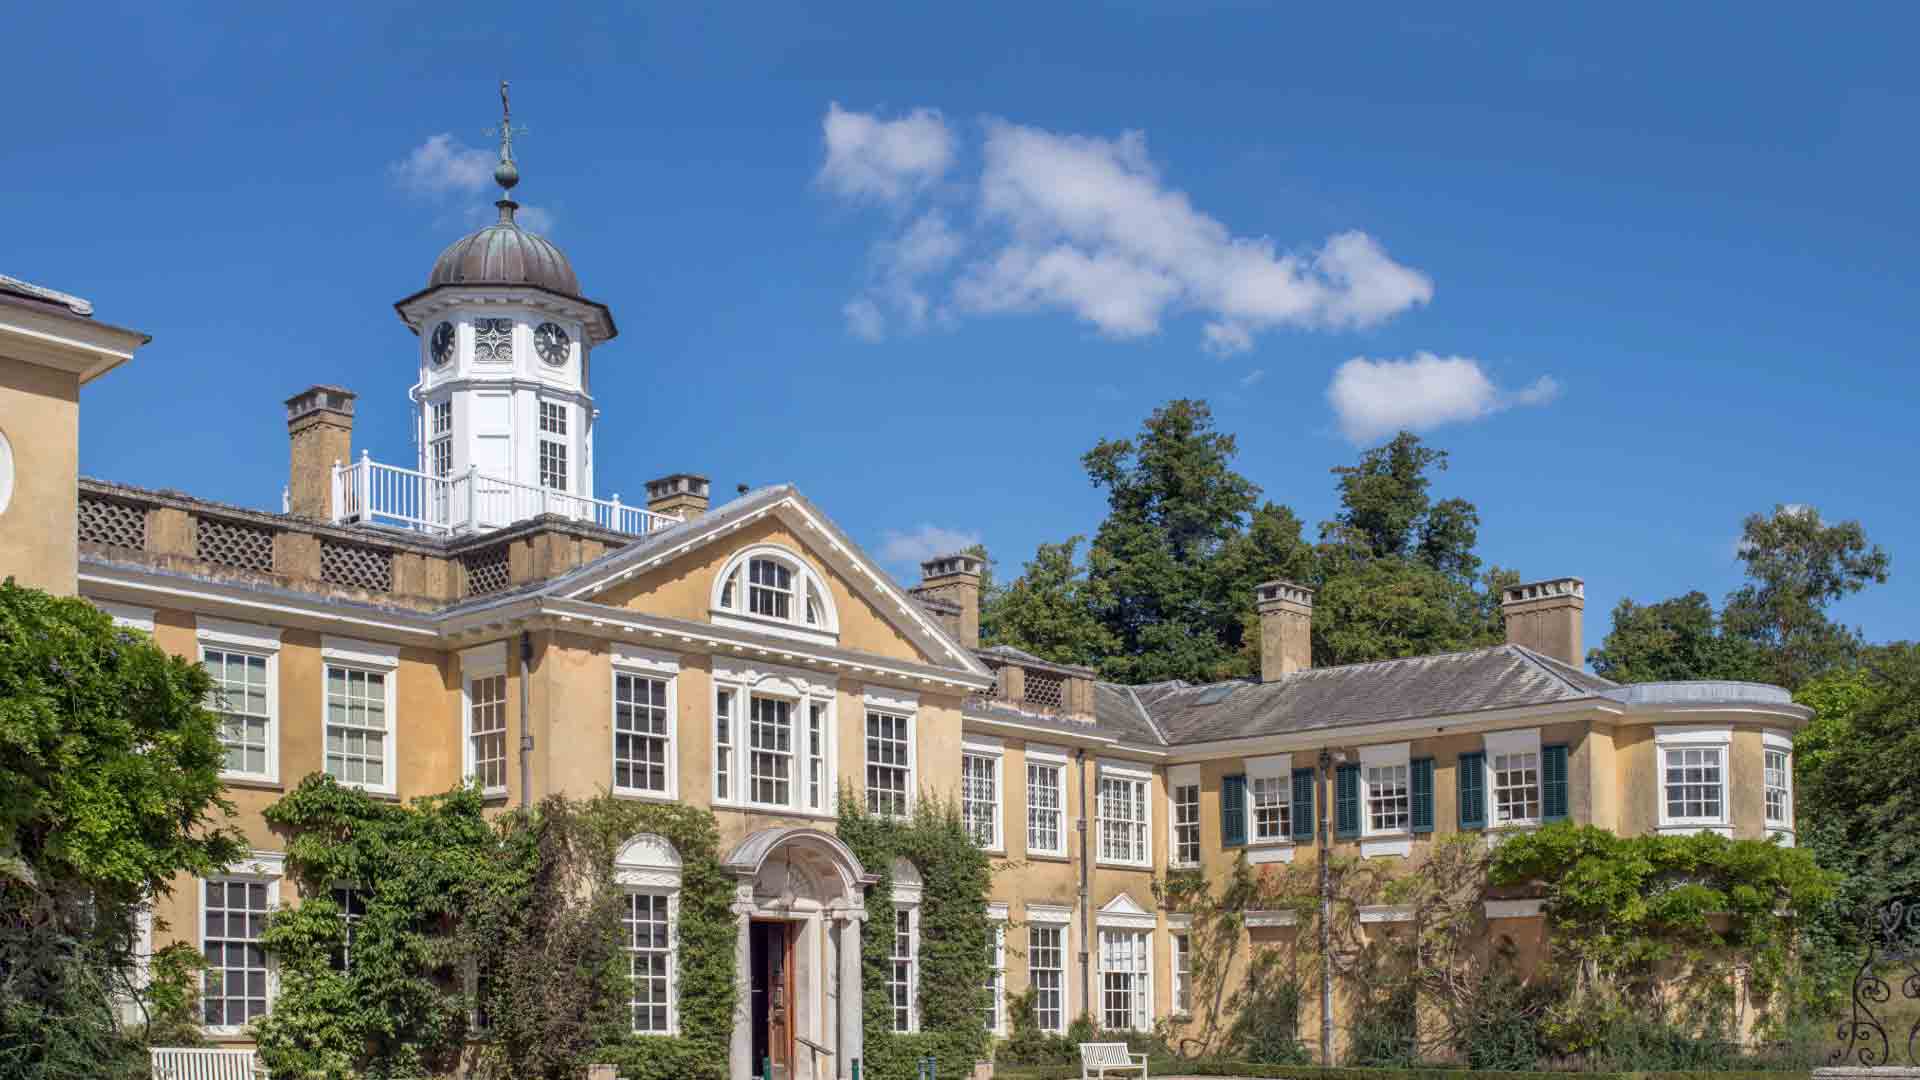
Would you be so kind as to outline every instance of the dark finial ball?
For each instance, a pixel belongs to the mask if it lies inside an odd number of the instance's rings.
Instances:
[[[511,161],[502,161],[497,166],[493,175],[496,182],[501,188],[511,190],[519,181],[519,175],[516,165]]]

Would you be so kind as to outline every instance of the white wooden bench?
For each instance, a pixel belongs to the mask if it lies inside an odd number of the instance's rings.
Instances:
[[[1147,1054],[1130,1054],[1126,1043],[1080,1043],[1078,1047],[1081,1060],[1082,1080],[1094,1080],[1105,1077],[1111,1072],[1136,1072],[1144,1080],[1148,1075]]]
[[[268,1072],[259,1064],[255,1050],[240,1048],[150,1048],[151,1080],[268,1080]]]

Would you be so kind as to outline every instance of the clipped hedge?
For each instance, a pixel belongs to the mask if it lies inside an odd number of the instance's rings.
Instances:
[[[1809,1080],[1810,1073],[1803,1071],[1764,1071],[1760,1070],[1560,1073],[1453,1069],[1445,1068],[1399,1069],[1331,1068],[1312,1066],[1269,1065],[1230,1061],[1181,1061],[1168,1059],[1149,1062],[1151,1076],[1201,1076],[1255,1078],[1282,1078],[1286,1080],[1540,1080],[1544,1077],[1578,1077],[1582,1080]],[[995,1080],[1080,1080],[1078,1063],[1071,1066],[1031,1066],[995,1067]]]

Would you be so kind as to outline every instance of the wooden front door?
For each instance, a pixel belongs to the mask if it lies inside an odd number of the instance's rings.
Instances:
[[[752,1018],[753,1028],[753,1072],[756,1077],[766,1076],[779,1080],[791,1077],[794,1040],[792,936],[786,923],[754,921],[750,925]]]

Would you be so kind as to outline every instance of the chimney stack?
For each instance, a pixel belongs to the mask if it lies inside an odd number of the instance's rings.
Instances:
[[[285,401],[290,445],[290,467],[287,508],[294,515],[324,521],[332,519],[332,471],[334,464],[350,464],[355,393],[337,386],[315,385]]]
[[[1583,624],[1584,584],[1581,578],[1565,577],[1522,584],[1503,590],[1501,606],[1505,617],[1507,641],[1578,668],[1584,664]]]
[[[677,473],[647,482],[648,510],[654,513],[677,516],[684,521],[690,521],[708,511],[710,486],[708,477],[695,474]]]
[[[968,649],[979,648],[980,591],[985,561],[978,556],[966,553],[952,553],[922,562],[923,581],[911,591],[916,595],[946,601],[959,607],[957,615],[941,619],[955,638]]]
[[[1256,605],[1260,620],[1261,681],[1268,682],[1311,667],[1311,629],[1314,589],[1284,580],[1274,580],[1256,586]]]

